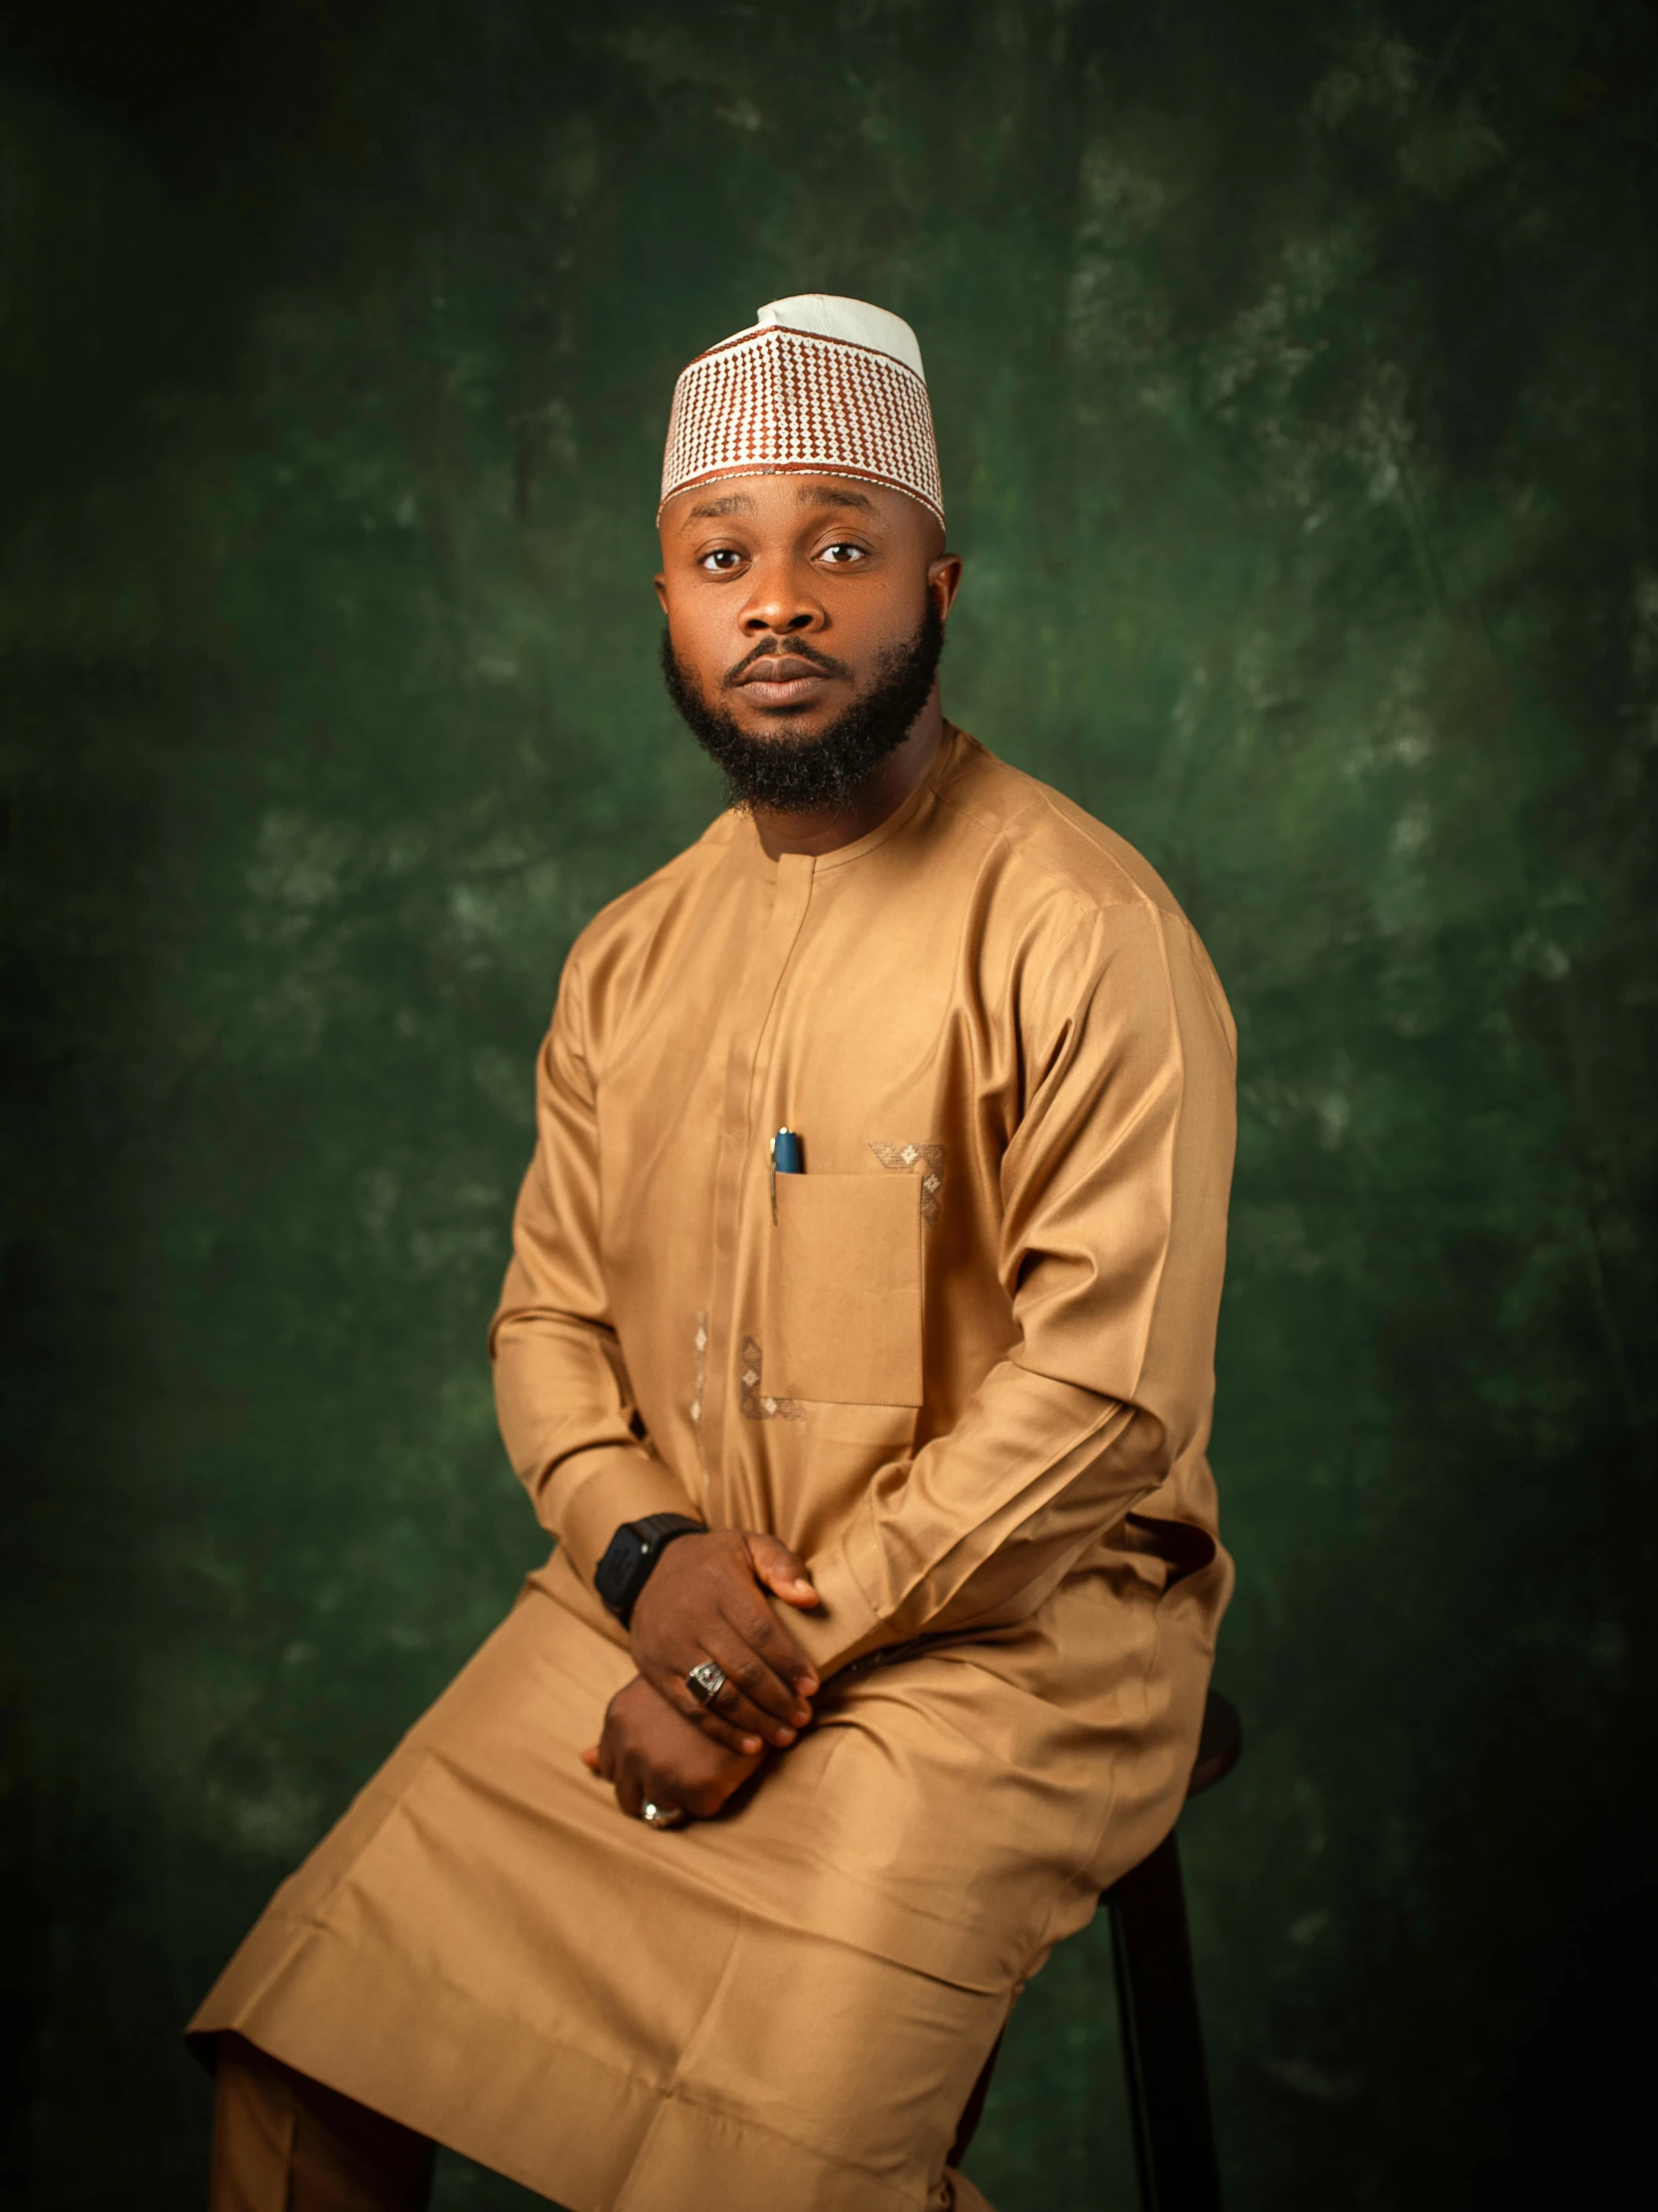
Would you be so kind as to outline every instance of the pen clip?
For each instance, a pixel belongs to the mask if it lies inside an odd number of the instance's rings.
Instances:
[[[773,1225],[777,1224],[776,1179],[777,1175],[776,1156],[776,1135],[770,1139],[768,1147],[769,1167],[770,1209]]]

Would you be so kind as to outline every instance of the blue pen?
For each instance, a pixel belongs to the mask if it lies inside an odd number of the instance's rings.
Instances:
[[[776,1197],[776,1178],[779,1173],[800,1173],[804,1171],[803,1146],[799,1134],[786,1126],[779,1129],[770,1141],[770,1192],[772,1217],[775,1224],[777,1218]]]

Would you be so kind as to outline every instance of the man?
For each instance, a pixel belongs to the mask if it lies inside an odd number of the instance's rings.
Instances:
[[[596,919],[571,954],[538,1075],[539,1131],[492,1343],[504,1439],[558,1548],[501,1627],[268,1908],[192,2025],[218,2042],[217,2212],[418,2205],[436,2139],[580,2212],[856,2212],[984,2205],[947,2163],[959,2116],[1021,1985],[1174,1821],[1192,1759],[1229,1565],[1217,1547],[1206,1446],[1232,1135],[1232,1029],[1213,970],[1166,888],[1118,838],[943,720],[935,670],[962,564],[948,553],[922,360],[907,324],[864,303],[813,295],[776,302],[678,380],[659,513],[667,685],[735,801],[694,846]]]

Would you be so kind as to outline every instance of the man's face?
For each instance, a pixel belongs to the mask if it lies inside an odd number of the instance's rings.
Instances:
[[[930,696],[942,627],[959,581],[960,563],[943,552],[942,530],[924,508],[903,494],[832,475],[744,477],[686,490],[669,503],[660,522],[663,568],[655,584],[669,626],[665,665],[671,691],[698,737],[726,770],[737,796],[758,804],[813,804],[833,797],[902,739]]]

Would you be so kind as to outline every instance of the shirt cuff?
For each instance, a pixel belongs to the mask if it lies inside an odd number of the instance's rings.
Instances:
[[[782,1600],[772,1600],[780,1620],[805,1653],[824,1682],[853,1659],[889,1640],[886,1625],[875,1611],[846,1558],[844,1548],[838,1547],[809,1560],[808,1571],[821,1601],[816,1608],[802,1608]]]
[[[619,1526],[653,1514],[673,1513],[700,1520],[705,1517],[667,1466],[643,1448],[601,1446],[573,1455],[559,1467],[538,1503],[540,1519],[558,1541],[583,1579],[591,1586],[595,1571]]]

